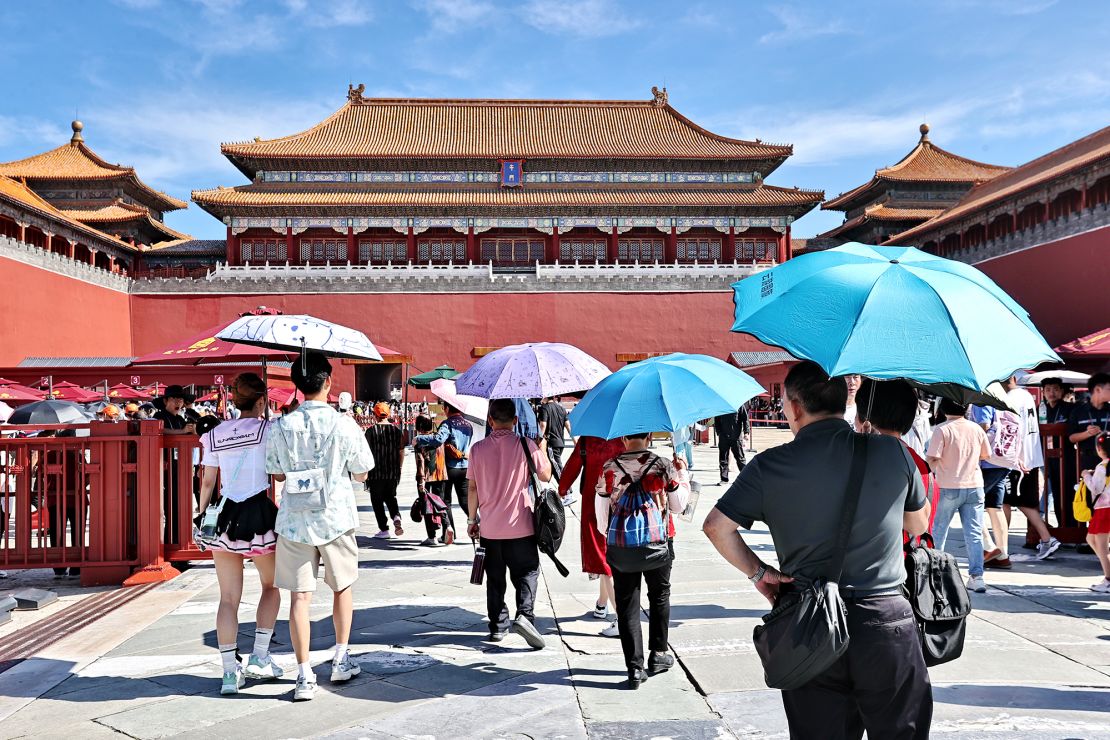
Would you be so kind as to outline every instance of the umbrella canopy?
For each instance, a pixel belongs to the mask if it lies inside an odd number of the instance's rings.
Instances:
[[[44,394],[33,389],[17,385],[0,385],[0,402],[6,402],[14,404],[18,404],[43,400]]]
[[[293,352],[270,349],[227,341],[215,336],[229,325],[225,323],[210,328],[200,333],[160,351],[145,355],[132,361],[131,365],[164,364],[183,365],[221,364],[230,362],[258,360],[265,358],[272,360],[286,360]]]
[[[231,342],[287,352],[298,353],[303,349],[321,352],[330,357],[357,359],[382,360],[382,356],[363,332],[307,315],[263,315],[259,316],[244,316],[217,333],[217,338]]]
[[[441,365],[432,370],[409,377],[409,385],[419,389],[430,389],[434,381],[442,379],[449,379],[454,378],[459,375],[459,371],[447,365]]]
[[[110,400],[117,401],[131,401],[150,400],[152,396],[142,391],[133,388],[124,384],[118,384],[109,388],[107,396]]]
[[[54,400],[45,400],[27,404],[13,411],[8,420],[8,424],[69,424],[84,423],[89,421],[90,416],[79,406],[73,402]]]
[[[734,411],[764,390],[753,378],[737,368],[719,359],[704,355],[676,353],[647,359],[622,368],[601,381],[571,411],[570,420],[573,433],[610,439],[629,434],[660,431],[672,431],[695,421]]]
[[[435,396],[459,410],[465,415],[480,420],[484,423],[488,414],[489,400],[484,398],[459,394],[456,387],[456,381],[449,379],[437,379],[430,384],[430,390]]]
[[[734,285],[735,317],[732,331],[751,334],[768,344],[782,347],[797,357],[817,362],[832,376],[857,373],[879,379],[910,379],[923,383],[953,383],[977,390],[1010,376],[1015,370],[1060,361],[1032,323],[1026,311],[980,271],[971,266],[905,247],[880,247],[851,243],[828,250],[807,254]]]
[[[543,342],[508,346],[495,351],[484,357],[455,379],[457,393],[491,399],[504,398],[539,398],[567,394],[592,388],[611,373],[607,367],[578,348],[568,344]]]
[[[99,400],[103,400],[104,396],[103,392],[96,392],[87,390],[75,384],[63,381],[52,385],[52,389],[47,394],[52,400],[65,401],[70,401],[76,403],[87,403]]]
[[[4,378],[0,378],[0,386],[4,386],[10,390],[16,390],[36,396],[36,400],[43,400],[45,396],[45,392],[36,388]]]
[[[1091,375],[1079,372],[1064,370],[1050,370],[1026,374],[1019,376],[1018,381],[1021,386],[1038,386],[1045,380],[1049,378],[1058,378],[1064,385],[1085,387]]]
[[[980,406],[988,406],[1001,410],[1013,411],[1006,399],[1006,390],[997,382],[989,384],[984,391],[978,391],[955,384],[923,384],[910,380],[910,385],[928,394],[949,399],[963,406],[975,405]]]
[[[1066,357],[1097,358],[1110,358],[1110,327],[1064,344],[1056,348],[1056,352]]]

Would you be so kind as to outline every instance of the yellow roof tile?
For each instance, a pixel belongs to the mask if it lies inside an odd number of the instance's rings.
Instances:
[[[0,198],[5,197],[9,199],[38,211],[48,218],[55,220],[67,226],[124,249],[133,250],[132,245],[73,218],[46,201],[24,184],[6,176],[0,175]]]

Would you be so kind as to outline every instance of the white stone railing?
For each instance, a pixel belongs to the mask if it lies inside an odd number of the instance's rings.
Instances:
[[[684,278],[723,278],[747,276],[775,266],[771,263],[716,263],[642,263],[638,262],[626,263],[584,263],[562,264],[557,262],[553,264],[536,264],[535,269],[537,278],[588,278],[593,277],[630,278],[653,277]]]
[[[229,265],[219,261],[207,276],[207,280],[254,280],[270,278],[304,278],[311,279],[330,278],[358,278],[369,279],[390,277],[401,278],[492,278],[492,267],[487,265],[461,264],[416,264],[412,263],[379,265],[344,264],[308,265],[275,264],[269,263],[261,264]]]
[[[34,245],[25,243],[9,237],[0,237],[0,255],[53,272],[122,292],[128,292],[132,281],[126,276],[80,262],[63,255],[45,250]]]

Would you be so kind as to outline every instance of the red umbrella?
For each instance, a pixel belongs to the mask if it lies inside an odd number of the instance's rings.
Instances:
[[[75,384],[63,381],[52,385],[52,390],[48,393],[53,400],[62,400],[80,403],[87,403],[104,399],[103,393],[95,392],[87,390]]]
[[[264,358],[272,360],[284,360],[291,356],[290,352],[228,342],[224,340],[216,338],[216,334],[226,328],[227,324],[221,324],[163,350],[140,357],[133,361],[132,365],[166,364],[181,365],[222,364],[227,362],[260,360]]]
[[[15,383],[15,385],[0,385],[0,402],[13,404],[38,401],[43,400],[43,394],[30,388],[26,388]]]
[[[151,395],[124,384],[118,384],[109,388],[108,397],[113,400],[128,401],[143,401],[152,399]]]
[[[1110,359],[1110,327],[1072,341],[1055,348],[1056,352],[1065,358],[1074,357],[1084,359],[1089,358],[1093,359],[1106,357]]]
[[[268,397],[270,402],[279,406],[279,407],[287,405],[295,399],[303,402],[303,395],[297,389],[271,388],[268,391]],[[328,398],[328,403],[337,403],[339,398],[329,393]]]

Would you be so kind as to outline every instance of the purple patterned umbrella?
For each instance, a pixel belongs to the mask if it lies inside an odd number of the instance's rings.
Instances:
[[[588,390],[612,373],[607,367],[578,348],[567,344],[542,342],[508,346],[492,352],[456,378],[456,391],[460,394],[492,399],[505,398],[542,398]]]

